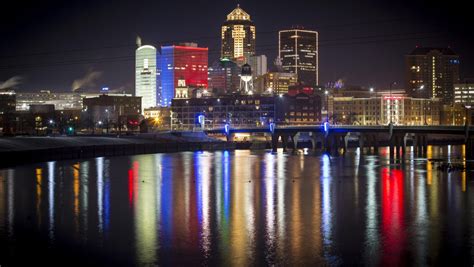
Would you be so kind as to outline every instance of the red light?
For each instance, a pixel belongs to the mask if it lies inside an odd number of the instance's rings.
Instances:
[[[404,190],[403,186],[404,182],[403,172],[400,170],[391,170],[387,168],[382,168],[382,226],[381,228],[384,242],[383,246],[384,250],[382,262],[382,266],[393,265],[404,265],[399,262],[402,255],[405,240],[404,223]]]

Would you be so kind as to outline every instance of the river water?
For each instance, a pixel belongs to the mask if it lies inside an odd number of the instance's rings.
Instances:
[[[443,172],[437,169],[439,162],[415,157],[409,150],[405,161],[393,164],[389,162],[386,148],[381,148],[378,156],[361,155],[359,150],[351,150],[344,156],[312,155],[302,151],[298,154],[263,151],[243,151],[191,152],[143,155],[41,163],[0,170],[0,266],[21,265],[31,261],[40,264],[84,265],[231,265],[238,266],[261,265],[444,265],[473,266],[474,259],[474,173],[467,171]],[[462,146],[436,147],[429,146],[426,158],[460,161],[465,152]]]

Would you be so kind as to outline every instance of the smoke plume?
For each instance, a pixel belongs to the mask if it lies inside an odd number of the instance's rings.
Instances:
[[[79,79],[74,80],[72,84],[72,91],[74,91],[81,88],[92,87],[93,87],[97,84],[95,84],[96,80],[100,78],[102,76],[102,72],[98,71],[89,71],[85,76]]]
[[[23,83],[23,77],[19,76],[14,76],[5,81],[0,81],[0,89],[1,89],[13,88]]]

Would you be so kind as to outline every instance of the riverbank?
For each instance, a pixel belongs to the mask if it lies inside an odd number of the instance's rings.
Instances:
[[[158,153],[166,153],[183,151],[216,150],[221,150],[236,149],[243,145],[232,142],[226,142],[195,133],[180,133],[178,134],[154,134],[131,136],[79,136],[67,137],[63,136],[59,137],[24,137],[0,138],[0,167],[13,166],[37,162],[78,159],[83,159],[106,156],[119,156],[139,154]]]

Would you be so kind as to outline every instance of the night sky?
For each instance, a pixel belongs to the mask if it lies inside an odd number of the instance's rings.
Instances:
[[[13,6],[2,5],[2,14],[0,18],[0,81],[5,81],[13,77],[19,91],[32,91],[46,89],[57,91],[71,91],[73,81],[89,74],[94,77],[85,89],[97,90],[103,86],[132,92],[134,87],[134,60],[136,35],[140,36],[145,44],[158,45],[192,41],[209,48],[210,64],[220,56],[220,28],[228,13],[234,9],[238,2],[229,0],[211,1],[106,1],[102,0],[36,1],[11,1]],[[416,46],[451,46],[461,57],[461,78],[474,77],[474,39],[472,35],[473,20],[469,18],[469,10],[462,1],[454,0],[443,4],[432,1],[386,1],[374,0],[352,1],[304,1],[300,0],[282,1],[245,0],[239,2],[242,8],[250,14],[257,28],[257,53],[267,55],[270,66],[277,54],[278,44],[277,31],[297,24],[320,32],[320,75],[322,84],[342,78],[347,84],[367,86],[386,87],[392,80],[404,84],[404,56]]]

